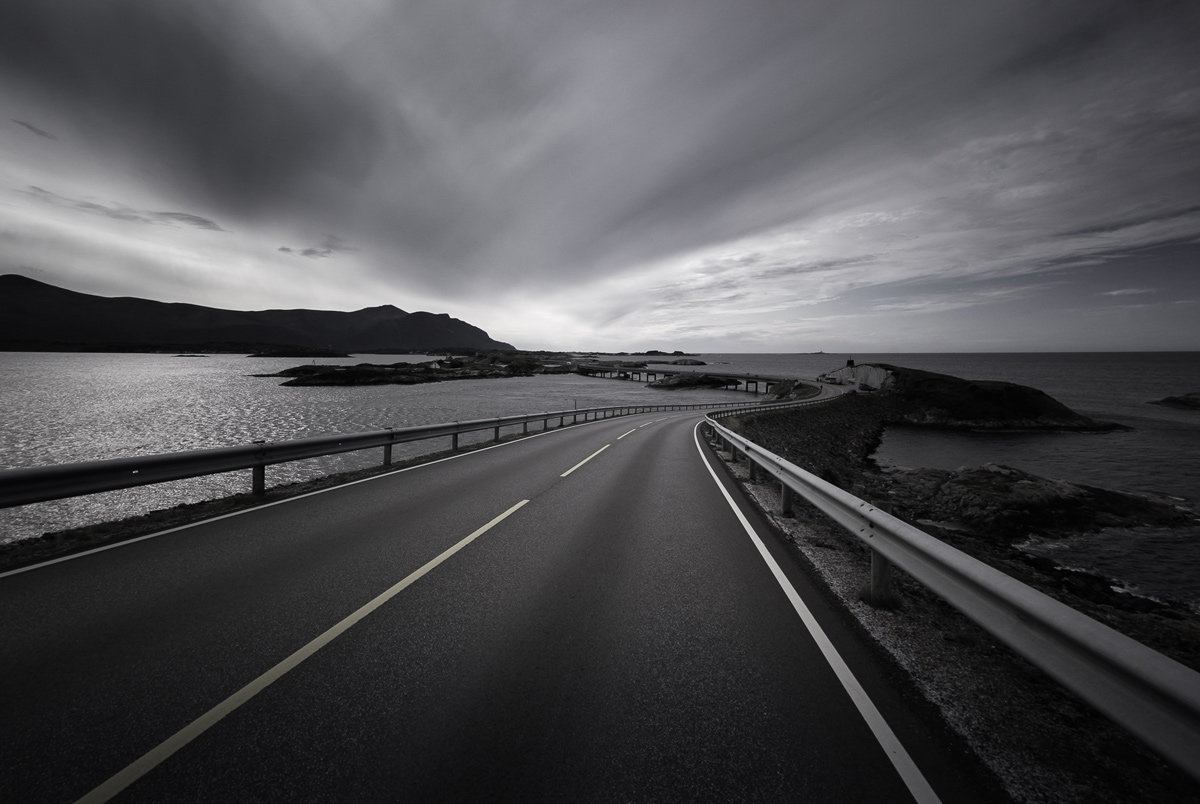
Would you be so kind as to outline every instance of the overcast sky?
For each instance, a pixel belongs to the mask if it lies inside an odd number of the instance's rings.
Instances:
[[[1200,2],[991,0],[421,0],[284,1],[3,0],[0,17],[0,270],[102,295],[127,295],[239,309],[396,307],[450,313],[522,348],[677,349],[704,351],[971,351],[1200,349]]]

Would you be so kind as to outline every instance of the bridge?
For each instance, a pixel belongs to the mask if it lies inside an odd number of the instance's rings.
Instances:
[[[842,517],[835,491],[734,434],[701,409],[600,408],[473,423],[470,428],[521,427],[529,435],[346,485],[0,574],[0,677],[4,692],[0,801],[340,801],[1004,801],[994,779],[940,723],[817,586],[727,471],[722,451]],[[1147,659],[1137,651],[1098,686],[1134,711],[1132,727],[1152,742],[1167,733],[1167,755],[1185,767],[1200,768],[1200,675]],[[935,546],[921,554],[912,535],[877,511],[859,512],[852,527],[871,523],[883,554],[905,568],[914,556],[937,555],[937,572],[914,571],[926,583],[991,594],[987,578]],[[0,471],[0,499],[67,494],[107,468]],[[989,598],[1001,630],[1021,621],[1039,644],[1056,640],[1035,603]],[[249,469],[282,456],[285,445],[258,445],[239,458],[223,452],[219,466]],[[1058,640],[1106,653],[1091,627]],[[1066,664],[1105,674],[1104,660],[1072,653]],[[213,455],[177,458],[174,471],[217,464]],[[429,427],[432,438],[464,430],[457,424]],[[363,434],[362,446],[380,447],[379,434]],[[142,472],[122,463],[113,478]]]
[[[796,382],[798,379],[779,376],[700,370],[695,371],[687,370],[583,363],[575,367],[577,373],[587,376],[643,382],[652,382],[660,378],[690,373],[697,373],[725,381],[725,388],[731,390],[744,390],[750,393],[758,393],[769,394],[773,386],[785,382]]]

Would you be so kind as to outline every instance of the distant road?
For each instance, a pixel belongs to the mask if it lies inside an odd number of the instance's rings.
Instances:
[[[132,801],[136,802],[345,801],[740,801],[869,802],[1002,800],[976,762],[944,729],[908,684],[818,591],[694,433],[699,414],[659,413],[589,423],[266,507],[32,570],[0,575],[1,802]]]

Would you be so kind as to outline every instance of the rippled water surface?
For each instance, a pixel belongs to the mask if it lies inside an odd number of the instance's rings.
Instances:
[[[1200,413],[1150,405],[1150,401],[1200,390],[1200,353],[983,354],[749,354],[703,355],[703,359],[729,372],[811,376],[842,366],[851,358],[860,363],[879,362],[948,374],[968,379],[1007,381],[1038,388],[1080,413],[1132,427],[1130,431],[1098,434],[1046,433],[978,433],[899,428],[888,429],[874,458],[883,465],[951,469],[997,462],[1047,477],[1120,490],[1169,494],[1200,506]],[[1052,557],[1066,565],[1114,578],[1120,586],[1143,595],[1175,597],[1200,610],[1200,527],[1164,531],[1148,529],[1107,531],[1054,542],[1030,542],[1026,549]]]
[[[458,381],[409,386],[283,387],[281,379],[249,376],[281,370],[303,362],[294,358],[265,359],[223,355],[195,357],[132,354],[0,353],[0,468],[28,467],[244,444],[257,440],[280,441],[309,436],[625,403],[746,401],[746,394],[732,391],[672,392],[651,390],[634,383],[561,375]],[[0,542],[70,527],[117,519],[147,511],[247,491],[250,475],[245,471],[0,510]],[[268,467],[269,484],[301,481],[333,471],[371,466],[381,460],[378,449]],[[395,459],[449,447],[446,439],[395,446]],[[427,356],[358,356],[323,363],[423,361]],[[487,439],[490,433],[462,436],[463,443]]]
[[[168,355],[0,353],[0,468],[23,467],[242,444],[261,439],[277,441],[316,435],[621,403],[745,401],[746,394],[730,391],[659,392],[634,383],[564,375],[398,386],[285,388],[278,378],[250,377],[301,363],[297,359],[254,359],[237,356],[177,357]],[[1081,413],[1133,427],[1129,432],[1101,434],[986,434],[890,429],[875,457],[884,464],[949,468],[995,461],[1050,477],[1112,488],[1165,493],[1200,502],[1200,414],[1146,404],[1151,400],[1200,390],[1200,353],[1090,354],[701,354],[708,365],[693,370],[810,377],[844,365],[847,358],[912,367],[973,379],[1002,380],[1037,387]],[[0,540],[19,538],[247,490],[248,471],[0,511]],[[1152,568],[1169,561],[1177,578],[1200,578],[1200,533],[1133,537],[1119,533],[1044,547],[1079,565],[1118,577],[1131,586],[1164,594]],[[269,483],[283,483],[378,462],[378,450],[269,467]],[[397,446],[396,458],[446,446],[442,442]],[[406,357],[360,355],[328,363],[396,362]],[[1168,580],[1175,593],[1200,604],[1200,587],[1188,592]]]

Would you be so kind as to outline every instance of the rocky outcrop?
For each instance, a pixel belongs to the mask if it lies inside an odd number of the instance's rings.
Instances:
[[[995,464],[951,471],[932,469],[907,469],[886,471],[884,475],[888,495],[905,518],[961,525],[977,532],[1018,539],[1037,534],[1092,532],[1111,527],[1173,527],[1193,524],[1193,517],[1175,504],[1165,500],[1044,478],[1018,469]]]
[[[1183,410],[1200,411],[1200,392],[1192,392],[1179,396],[1173,396],[1150,402],[1151,404]]]
[[[706,374],[691,372],[682,372],[680,373],[661,377],[647,384],[647,387],[660,389],[673,390],[701,388],[734,388],[742,384],[738,380],[715,377]]]
[[[300,365],[277,373],[254,375],[261,377],[289,377],[281,385],[294,387],[327,386],[408,385],[467,379],[490,379],[519,376],[531,376],[536,373],[542,373],[543,369],[537,362],[530,360],[513,360],[502,362],[486,358],[466,358],[413,364],[402,362],[391,364],[376,364],[364,363],[351,366],[317,365]]]
[[[948,375],[875,363],[890,372],[889,382],[879,395],[887,424],[926,426],[955,429],[1100,432],[1128,429],[1118,424],[1097,421],[1074,411],[1038,389],[1006,382],[966,380]]]

